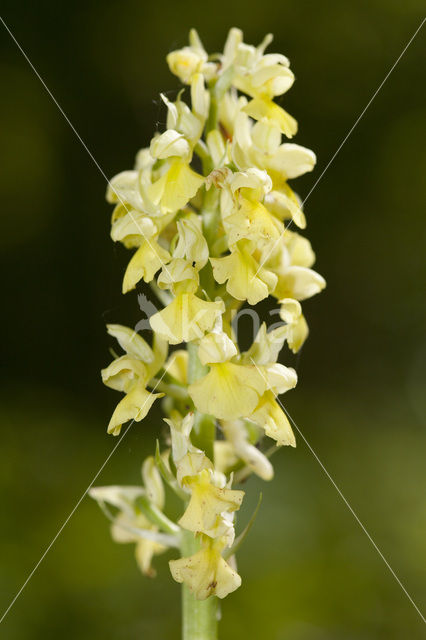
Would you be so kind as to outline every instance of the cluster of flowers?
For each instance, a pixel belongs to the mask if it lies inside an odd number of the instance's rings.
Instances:
[[[230,30],[222,55],[208,56],[195,30],[190,31],[190,45],[167,55],[170,69],[190,90],[190,106],[183,101],[183,89],[174,103],[161,95],[167,111],[167,131],[155,134],[149,147],[138,152],[134,170],[122,172],[110,182],[106,198],[114,204],[111,237],[130,249],[136,249],[124,274],[123,293],[133,290],[141,280],[151,285],[166,306],[149,318],[153,333],[152,347],[136,332],[120,325],[108,325],[108,331],[125,351],[101,372],[104,384],[125,394],[112,415],[107,431],[117,436],[125,422],[143,420],[156,398],[162,397],[169,432],[167,449],[146,460],[142,468],[144,487],[99,487],[90,492],[106,510],[106,503],[118,509],[111,532],[118,542],[136,542],[136,557],[144,574],[152,574],[151,558],[171,545],[182,549],[181,534],[193,536],[195,553],[169,562],[174,580],[185,583],[198,600],[214,595],[223,598],[242,583],[235,566],[235,513],[242,503],[244,492],[230,488],[233,482],[249,471],[269,481],[274,470],[260,443],[264,435],[282,445],[296,446],[291,426],[275,397],[297,385],[296,371],[276,362],[285,342],[294,353],[300,349],[309,331],[299,303],[324,289],[325,280],[311,268],[315,258],[309,241],[287,227],[292,223],[302,229],[307,225],[300,200],[287,181],[314,169],[315,153],[298,145],[281,140],[295,135],[298,123],[273,99],[290,89],[295,78],[284,55],[263,53],[272,38],[268,35],[258,48],[244,43],[240,29]],[[232,316],[245,302],[254,305],[271,295],[279,302],[282,325],[269,332],[264,322],[250,348],[241,353],[232,329]],[[177,525],[164,515],[164,482],[184,500],[185,509]],[[188,342],[188,349],[169,350],[169,346]]]

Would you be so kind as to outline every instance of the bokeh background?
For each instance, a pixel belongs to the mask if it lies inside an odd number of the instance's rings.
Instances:
[[[420,608],[425,601],[425,416],[424,253],[426,175],[424,62],[426,31],[422,29],[305,205],[309,236],[317,253],[317,268],[327,279],[328,289],[305,305],[312,333],[296,363],[301,383],[284,401],[292,416]],[[137,323],[140,314],[135,293],[122,298],[119,287],[128,254],[109,240],[110,207],[104,202],[105,180],[4,28],[1,27],[1,226],[2,318],[1,527],[0,606],[4,611],[116,442],[105,429],[117,395],[100,384],[99,369],[109,361],[105,322]],[[4,19],[108,177],[132,165],[135,153],[165,121],[158,93],[178,88],[165,63],[166,52],[185,44],[189,27],[196,26],[209,52],[221,49],[229,26],[241,26],[249,43],[258,43],[269,30],[276,34],[272,49],[289,55],[297,80],[283,102],[301,125],[296,141],[314,149],[319,157],[316,171],[292,184],[305,196],[423,18],[424,4],[419,0],[326,1],[290,0],[190,2],[96,1],[44,2],[3,2]],[[277,478],[268,486],[251,479],[241,522],[246,521],[261,489],[264,497],[259,517],[238,558],[244,586],[224,602],[220,639],[329,640],[424,638],[423,622],[300,437],[298,449],[279,452],[274,459]],[[11,640],[60,638],[179,639],[179,588],[168,575],[167,556],[158,559],[158,578],[150,581],[138,574],[131,546],[112,544],[105,518],[87,497],[80,505],[0,627],[0,636]],[[153,411],[143,424],[134,425],[96,483],[138,483],[140,462],[162,429],[160,412]]]

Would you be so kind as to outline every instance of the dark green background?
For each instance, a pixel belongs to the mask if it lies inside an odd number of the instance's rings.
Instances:
[[[424,479],[425,356],[424,307],[425,97],[424,86],[425,30],[420,32],[305,205],[309,236],[318,255],[317,268],[329,282],[325,292],[305,305],[312,333],[297,363],[301,383],[285,400],[292,416],[416,602],[425,602],[426,509]],[[5,30],[1,29],[1,203],[2,340],[1,539],[0,605],[5,609],[117,441],[106,434],[106,424],[118,396],[100,384],[99,369],[109,361],[104,322],[135,323],[139,318],[136,294],[120,295],[120,282],[128,254],[109,240],[110,207],[104,201],[106,182]],[[305,196],[420,23],[424,6],[420,0],[327,1],[149,2],[126,0],[119,2],[5,2],[2,16],[108,177],[132,165],[135,151],[148,143],[156,127],[164,126],[165,114],[158,101],[159,91],[174,91],[178,85],[164,62],[168,51],[185,44],[189,27],[197,27],[209,52],[220,49],[230,26],[241,26],[249,43],[258,43],[269,30],[276,34],[272,49],[289,55],[297,81],[283,102],[301,125],[296,141],[314,149],[319,157],[316,171],[292,184]],[[257,522],[238,559],[244,585],[224,602],[220,639],[317,640],[422,639],[423,622],[299,436],[297,449],[281,451],[274,459],[276,478],[269,486],[251,480],[241,522],[247,519],[261,487],[265,497]],[[151,582],[137,572],[131,547],[112,544],[104,517],[89,499],[84,500],[0,627],[0,636],[11,640],[63,638],[147,639],[174,640],[179,637],[179,588],[168,575],[167,556],[158,560],[159,577]],[[138,466],[162,428],[160,413],[153,411],[144,423],[135,425],[102,473],[97,484],[138,482]]]

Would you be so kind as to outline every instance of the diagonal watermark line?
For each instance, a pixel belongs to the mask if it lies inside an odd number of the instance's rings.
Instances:
[[[320,459],[315,451],[301,431],[297,424],[285,408],[279,398],[275,398],[281,407],[314,457],[333,486],[370,542],[385,564],[390,572],[413,606],[425,624],[426,624],[426,619],[391,566],[378,546],[358,516],[344,495],[341,490]]]
[[[58,538],[80,505],[90,489],[116,450],[131,427],[133,423],[133,420],[124,432],[106,459],[93,478],[90,483],[77,502],[51,541],[34,567],[21,587],[12,600],[0,619],[0,624],[1,624],[21,594]]]
[[[317,179],[302,202],[301,207],[306,203],[308,199],[319,183],[355,129],[378,94],[402,58],[421,29],[426,20],[425,16],[405,46],[402,51],[389,70],[352,126],[338,147]],[[275,249],[278,244],[282,239],[285,233],[292,224],[293,220],[291,220],[285,227],[281,234],[276,240],[268,252],[265,258],[263,258],[257,270],[252,279],[253,280],[257,275]]]
[[[153,252],[157,257],[171,279],[167,265],[163,263],[156,250],[150,241],[149,237],[144,234],[138,222],[134,217],[132,211],[128,209],[125,203],[122,199],[120,195],[112,185],[110,181],[92,153],[71,121],[64,110],[59,103],[22,47],[4,20],[0,15],[1,22],[34,73],[37,77],[52,100],[64,118],[95,165],[128,214],[138,230]]]
[[[419,32],[426,20],[425,16],[407,43],[398,57],[393,64],[376,90],[350,129],[337,149],[304,199],[302,205],[306,203],[311,194],[319,183],[338,154],[359,123],[374,100],[394,70]]]
[[[12,600],[0,618],[0,624],[1,624],[26,587],[49,552],[72,517],[103,470],[131,428],[135,420],[132,420],[127,428],[124,432],[92,479],[90,483],[78,500],[73,508],[53,538],[32,570],[21,587]],[[146,399],[140,409],[142,410],[145,405],[148,401],[150,397],[155,391],[160,384],[170,366],[170,363],[166,368]]]
[[[335,481],[327,469],[294,420],[284,406],[278,396],[274,397],[279,404],[316,460],[344,503],[383,561],[398,584],[425,624],[426,624],[426,619],[401,581],[370,534]],[[251,358],[252,362],[262,377],[267,381],[265,376],[252,357]]]

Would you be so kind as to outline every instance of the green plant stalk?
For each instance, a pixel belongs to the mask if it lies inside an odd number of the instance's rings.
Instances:
[[[211,596],[205,600],[197,600],[185,585],[182,585],[182,640],[217,640],[218,614],[218,600],[216,596]],[[195,411],[194,424],[192,435],[194,445],[201,449],[214,463],[214,444],[216,433],[216,422],[214,417]],[[216,237],[219,213],[219,204],[217,196],[212,189],[204,193],[202,210],[203,232],[206,238],[210,249]],[[203,377],[208,372],[208,368],[199,361],[198,354],[198,346],[194,341],[187,345],[188,355],[188,385]],[[192,555],[198,551],[200,547],[199,541],[192,532],[182,530],[181,537],[181,550],[182,556],[187,557]],[[206,128],[206,133],[217,126],[217,97],[213,86],[210,92],[211,98],[209,119]],[[211,270],[205,269],[203,287],[209,294],[214,290],[215,284]],[[211,159],[206,154],[202,154],[203,171],[206,176],[212,169]]]
[[[160,509],[150,502],[146,496],[140,496],[135,502],[145,516],[154,524],[155,524],[164,532],[172,534],[178,534],[180,531],[180,527],[170,520]]]
[[[213,447],[215,439],[216,422],[214,417],[200,413],[196,411],[194,419],[193,436],[194,445],[203,450],[208,457],[214,462],[214,454]],[[212,201],[212,190],[204,194],[202,213],[204,236],[208,239],[215,236],[218,223],[219,205],[217,198]],[[188,353],[188,383],[191,384],[207,374],[209,369],[199,361],[198,354],[198,345],[194,342],[190,342],[187,347]],[[215,288],[215,283],[211,269],[207,264],[203,271],[204,272],[202,285],[208,294],[212,295]]]
[[[218,602],[216,596],[211,596],[205,600],[197,600],[184,584],[182,587],[182,640],[217,640],[218,614]],[[197,552],[199,548],[199,542],[192,532],[186,531],[182,531],[181,551],[183,556],[190,556]]]
[[[214,452],[213,447],[215,439],[215,435],[216,425],[214,417],[199,412],[195,410],[193,431],[192,432],[192,439],[195,446],[204,451],[209,458],[214,462]],[[200,363],[198,356],[198,345],[193,342],[188,344],[188,383],[191,384],[208,373],[208,368]]]
[[[211,596],[207,599],[202,601],[196,599],[186,586],[182,584],[182,640],[217,640],[217,629],[218,605],[216,596]],[[195,417],[193,431],[193,437],[194,445],[205,451],[206,455],[213,461],[213,446],[215,438],[215,418],[195,411]],[[205,375],[208,369],[200,362],[197,352],[199,346],[195,343],[188,343],[188,382],[191,383]],[[199,550],[199,542],[192,531],[181,531],[181,551],[183,557],[191,556]]]

